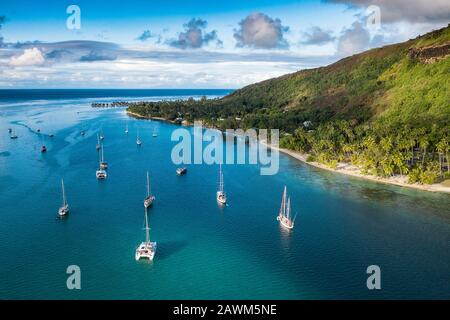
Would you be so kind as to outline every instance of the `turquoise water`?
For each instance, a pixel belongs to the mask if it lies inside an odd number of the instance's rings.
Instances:
[[[169,155],[174,144],[170,140],[171,131],[179,127],[165,123],[129,118],[123,109],[97,110],[90,108],[90,102],[100,98],[68,96],[46,99],[44,95],[39,100],[11,99],[0,104],[0,299],[112,299],[305,299],[450,298],[450,199],[448,195],[423,192],[369,182],[316,169],[284,155],[280,156],[280,172],[273,176],[261,176],[258,165],[224,165],[225,186],[230,204],[224,208],[218,207],[215,197],[218,167],[205,165],[189,165],[187,175],[178,177]],[[134,250],[143,238],[143,199],[145,195],[145,173],[149,169],[156,200],[150,214],[151,238],[159,244],[153,263],[135,262]],[[290,234],[281,229],[276,220],[284,184],[288,187],[297,216],[296,227]],[[98,157],[95,149],[96,135],[101,126],[104,132],[105,156],[109,163],[108,180],[99,182],[95,179]],[[382,291],[369,291],[366,287],[366,267],[373,264],[381,266]],[[81,268],[81,290],[66,289],[66,267],[73,264]],[[57,219],[56,214],[61,201],[60,178],[64,178],[71,214],[65,219]],[[183,95],[166,93],[146,93],[146,99],[175,98]],[[143,143],[141,149],[134,144],[138,127]],[[20,138],[11,141],[7,130],[11,126]],[[49,149],[46,154],[39,153],[42,143]],[[127,122],[131,133],[127,136],[123,133]],[[151,137],[156,128],[159,137]],[[82,129],[87,131],[84,137],[79,134]]]

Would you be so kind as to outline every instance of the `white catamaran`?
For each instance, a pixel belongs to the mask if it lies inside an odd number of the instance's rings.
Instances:
[[[145,199],[144,200],[144,206],[146,209],[150,207],[155,199],[155,197],[151,194],[150,183],[149,173],[147,170],[147,195]]]
[[[224,190],[224,182],[222,168],[221,164],[220,163],[219,176],[219,184],[217,194],[217,201],[221,204],[226,204],[227,199],[226,194]]]
[[[282,226],[288,229],[292,229],[294,228],[295,216],[292,220],[291,214],[291,210],[290,197],[287,197],[287,190],[286,186],[285,186],[282,199],[280,211],[278,217],[277,215],[277,220],[279,221]]]
[[[68,214],[69,212],[69,206],[67,202],[65,193],[64,182],[62,178],[61,182],[62,188],[63,202],[61,207],[59,208],[58,213],[59,216],[64,216]]]
[[[101,146],[101,154],[100,169],[105,170],[108,168],[108,164],[104,159],[104,152],[103,143]]]
[[[147,259],[151,261],[153,260],[156,250],[157,246],[157,242],[151,242],[150,239],[150,227],[149,229],[147,210],[145,210],[145,226],[146,238],[144,242],[143,242],[137,247],[135,255],[135,260],[137,261],[143,259]]]

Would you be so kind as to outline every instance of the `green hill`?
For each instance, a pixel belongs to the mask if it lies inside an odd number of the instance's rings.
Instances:
[[[211,100],[207,99],[152,103],[143,103],[131,106],[130,111],[146,116],[162,117],[168,119],[182,118],[189,121],[200,119],[209,124],[221,128],[278,128],[286,134],[281,141],[281,146],[310,154],[310,159],[321,162],[333,167],[340,161],[354,163],[370,174],[389,176],[396,174],[408,174],[411,182],[431,183],[445,178],[449,175],[450,73],[450,26],[434,31],[406,42],[374,49],[345,58],[329,66],[300,71],[244,87],[223,98]],[[308,128],[303,125],[304,121],[309,122]]]

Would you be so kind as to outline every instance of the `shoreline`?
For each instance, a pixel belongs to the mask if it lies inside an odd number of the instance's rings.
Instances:
[[[300,161],[313,167],[321,169],[340,174],[342,174],[367,180],[375,182],[387,184],[419,190],[424,191],[444,193],[450,194],[450,188],[439,183],[433,184],[432,185],[410,184],[407,181],[407,176],[401,176],[397,175],[389,178],[385,178],[361,173],[359,168],[351,164],[345,163],[338,163],[336,170],[318,162],[310,162],[306,161],[308,154],[303,154],[296,151],[273,146],[268,144],[264,141],[260,141],[260,143],[271,149],[275,149]],[[172,124],[176,124],[175,122],[159,117],[147,117],[132,112],[126,111],[126,113],[140,119],[147,119],[167,122]],[[187,125],[192,127],[192,124]]]
[[[334,169],[326,166],[326,165],[316,162],[310,162],[306,161],[308,154],[303,154],[299,152],[269,145],[265,142],[260,142],[269,148],[278,150],[280,152],[288,155],[302,162],[317,168],[333,172],[376,182],[409,188],[425,191],[444,193],[450,194],[450,187],[447,187],[439,183],[429,185],[413,184],[407,183],[407,176],[402,176],[398,175],[388,178],[379,177],[361,173],[359,168],[351,164],[339,162],[336,169]]]

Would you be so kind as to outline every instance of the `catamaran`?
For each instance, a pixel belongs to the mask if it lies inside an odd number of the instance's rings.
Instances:
[[[104,157],[103,144],[101,146],[101,154],[100,169],[106,170],[108,168],[108,164],[104,159]]]
[[[137,136],[136,143],[139,147],[142,143],[142,142],[139,136],[139,130],[137,130]]]
[[[135,255],[135,260],[138,261],[141,259],[147,259],[151,261],[153,260],[156,250],[157,246],[157,242],[151,242],[150,239],[150,233],[149,235],[150,228],[149,228],[147,211],[145,208],[145,226],[146,238],[144,242],[143,242],[137,247]]]
[[[144,200],[144,206],[146,209],[150,207],[155,199],[155,197],[151,194],[150,185],[149,173],[147,170],[147,195],[145,199]]]
[[[219,185],[217,193],[217,201],[221,204],[226,204],[227,199],[226,194],[224,190],[224,182],[222,168],[221,164],[220,163],[219,178]]]
[[[62,188],[63,202],[61,207],[59,208],[58,213],[59,216],[64,216],[68,214],[69,212],[69,206],[67,202],[65,193],[64,182],[62,178],[61,182]]]
[[[98,133],[97,134],[97,139],[96,150],[100,150],[101,147],[100,142],[100,137]]]
[[[282,226],[288,229],[292,229],[294,228],[295,216],[293,220],[291,217],[291,210],[290,197],[287,197],[287,190],[286,186],[285,186],[282,199],[280,211],[278,217],[277,215],[277,220],[279,221]]]

